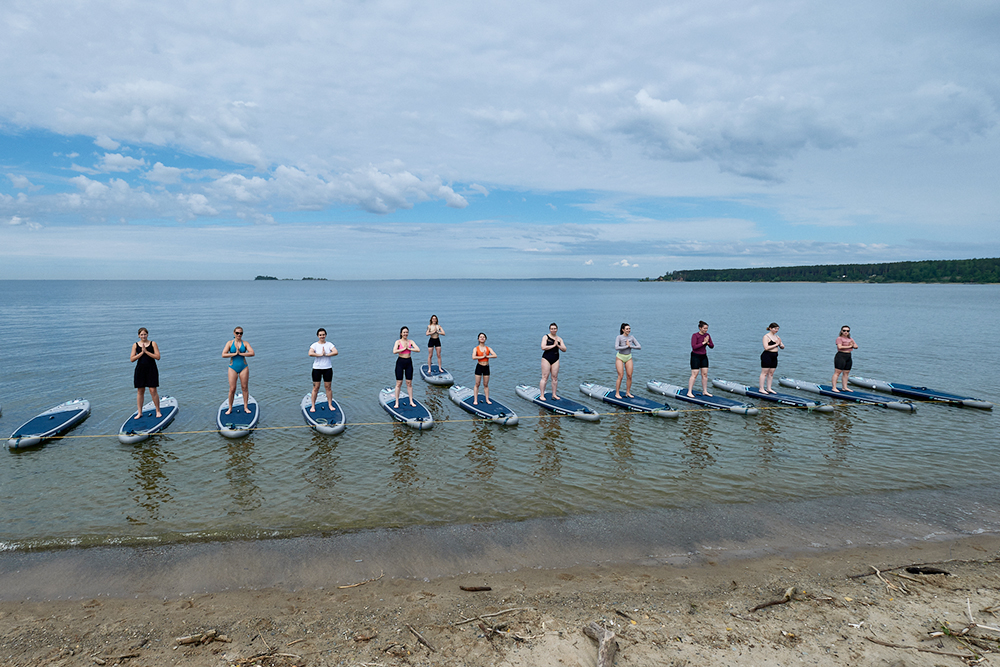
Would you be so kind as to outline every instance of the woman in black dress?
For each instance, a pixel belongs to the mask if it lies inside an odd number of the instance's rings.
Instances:
[[[157,417],[161,417],[160,404],[157,390],[158,384],[158,370],[156,362],[161,356],[157,343],[148,339],[148,330],[143,327],[138,330],[139,342],[135,343],[131,350],[130,361],[136,364],[134,374],[134,386],[137,391],[137,414],[135,418],[139,419],[142,413],[145,391],[148,387],[155,409]]]

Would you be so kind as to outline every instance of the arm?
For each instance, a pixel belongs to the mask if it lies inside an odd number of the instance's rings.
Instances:
[[[323,356],[323,355],[316,353],[316,352],[312,345],[311,345],[308,351],[308,356],[312,357],[316,357]]]
[[[630,346],[634,349],[641,349],[641,346],[637,340],[634,336],[630,336]]]
[[[409,347],[408,349],[413,352],[418,352],[421,350],[420,349],[414,341],[410,340],[409,343]]]
[[[336,347],[332,344],[330,344],[331,348],[331,352],[326,356],[337,356],[339,353]]]
[[[433,325],[429,324],[426,330],[425,335],[428,336],[433,335],[434,331]]]
[[[246,348],[246,352],[240,353],[245,357],[251,357],[255,356],[254,350],[249,343],[243,342]]]
[[[437,327],[437,331],[440,336],[442,336],[446,335],[444,330],[443,329],[439,324]]]
[[[225,345],[222,352],[222,358],[231,358],[239,354],[235,352],[230,352],[233,341],[228,341]]]
[[[541,344],[541,349],[546,351],[555,347],[556,347],[556,343],[549,345],[546,344],[549,338],[547,335],[542,337]]]
[[[141,357],[143,353],[140,347],[139,353],[136,353],[135,348],[136,350],[136,344],[133,344],[130,349],[130,362],[135,362]]]
[[[562,338],[557,336],[556,345],[561,351],[565,352],[567,348]]]
[[[159,349],[157,343],[155,342],[151,342],[149,347],[145,352],[155,360],[159,360],[161,357]],[[150,354],[150,348],[153,351]]]
[[[705,337],[705,344],[710,348],[714,349],[714,344],[713,342],[710,334],[706,334]]]
[[[497,358],[497,355],[493,349],[488,347],[488,358]]]
[[[628,338],[623,335],[617,335],[615,342],[615,347],[616,351],[621,352],[629,347],[629,342]]]

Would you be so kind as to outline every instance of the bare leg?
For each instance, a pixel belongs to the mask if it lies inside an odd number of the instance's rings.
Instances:
[[[635,398],[631,393],[631,389],[633,372],[634,363],[631,358],[625,365],[626,377],[626,396],[630,398]]]
[[[249,395],[248,385],[249,383],[249,368],[247,367],[242,370],[239,375],[242,388],[245,412],[249,413],[249,405],[248,407]]]
[[[443,369],[441,353],[442,352],[442,348],[440,347],[436,348],[437,352],[438,364],[439,368]]]
[[[228,409],[225,414],[231,414],[238,379],[238,375],[234,369],[228,368],[228,375],[229,390],[228,395]]]
[[[430,367],[432,363],[433,351],[434,348],[429,345],[428,348],[428,352],[427,363],[428,367]]]
[[[539,387],[540,391],[540,400],[545,402],[545,388],[550,374],[551,366],[547,360],[543,358],[541,361],[541,379]]]
[[[615,388],[615,398],[621,398],[620,393],[620,386],[623,378],[624,372],[624,365],[622,361],[616,356],[615,362],[617,373],[617,378]]]
[[[835,369],[832,377],[831,386],[833,392],[839,393],[839,390],[837,388],[838,379],[841,373],[840,369]]]
[[[332,403],[331,382],[324,382],[326,394],[328,402],[328,406],[329,410],[333,411],[334,407]],[[315,397],[314,402],[315,404]]]
[[[412,386],[412,382],[411,378],[406,380],[407,392],[411,407],[416,407],[416,404],[413,399]]]
[[[135,419],[139,419],[142,415],[142,408],[144,400],[145,388],[137,388],[137,414]]]
[[[394,407],[397,408],[399,407],[399,399],[402,382],[402,380],[397,380],[395,388],[395,403]]]
[[[692,369],[690,378],[689,379],[687,395],[689,397],[693,397],[693,389],[695,380],[699,372],[699,369]]]
[[[713,396],[708,390],[708,377],[707,379],[708,372],[708,368],[701,368],[701,382],[703,390],[702,393],[706,396]]]
[[[320,382],[316,381],[318,382],[313,382],[313,387],[311,395],[311,405],[310,412],[315,412],[315,405],[317,398]]]
[[[149,388],[152,402],[154,403],[155,413],[157,417],[162,417],[160,409],[160,402],[157,389],[156,387]]]
[[[842,379],[842,391],[847,392],[852,392],[852,390],[848,388],[849,371],[844,370],[841,375]]]
[[[489,376],[483,376],[483,381],[485,400],[487,404],[491,404],[489,397]]]
[[[767,368],[762,368],[759,379],[759,387],[758,387],[761,392],[767,393],[767,389],[765,389],[765,385],[767,372]]]
[[[559,366],[560,362],[557,360],[555,363],[551,364],[551,385],[552,389],[551,393],[553,400],[560,400],[556,392],[557,391],[558,375]]]
[[[476,373],[474,381],[474,398],[473,405],[478,405],[478,392],[480,384],[480,380],[482,376]]]

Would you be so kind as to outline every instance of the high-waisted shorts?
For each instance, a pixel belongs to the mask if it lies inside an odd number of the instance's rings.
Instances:
[[[395,368],[395,377],[397,381],[403,380],[405,375],[405,380],[412,380],[413,376],[413,367],[412,358],[397,357]]]
[[[631,353],[627,354],[617,353],[616,358],[624,363],[626,363],[632,359],[632,357]]]
[[[333,373],[332,368],[318,369],[313,367],[312,372],[312,381],[317,383],[321,381],[321,380],[328,383],[332,381]]]
[[[480,364],[476,364],[475,371],[474,375],[489,376],[490,374],[490,367],[488,364],[484,365]]]
[[[765,369],[776,368],[778,360],[778,352],[765,350],[760,354],[761,368]]]
[[[440,338],[433,338],[433,337],[428,339],[428,343],[427,344],[428,348],[435,347],[441,347],[441,342]]]
[[[842,352],[838,351],[835,356],[834,361],[834,366],[836,370],[847,371],[851,371],[853,361],[851,353]]]
[[[692,352],[690,356],[690,366],[692,370],[709,367],[708,354],[697,354]]]

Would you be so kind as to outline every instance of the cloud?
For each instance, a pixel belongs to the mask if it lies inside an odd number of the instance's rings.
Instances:
[[[106,150],[116,150],[120,147],[120,143],[111,139],[107,136],[102,134],[95,138],[94,144]]]
[[[105,153],[99,163],[98,169],[103,172],[126,172],[135,170],[143,167],[147,164],[144,159],[138,159],[116,153]]]
[[[584,262],[585,267],[586,266],[592,266],[594,263],[592,259],[589,259]]]
[[[633,268],[638,267],[638,264],[629,263],[629,260],[625,259],[620,260],[620,261],[612,263],[611,266],[614,266],[626,268]]]
[[[23,225],[24,227],[33,231],[43,229],[43,225],[29,220],[25,220],[18,216],[12,216],[7,224],[11,226],[18,226]]]
[[[8,174],[7,175],[12,184],[15,188],[24,190],[35,191],[42,189],[42,186],[32,184],[28,178],[22,175]]]
[[[177,184],[181,182],[182,176],[185,171],[179,168],[166,166],[161,162],[156,162],[150,170],[145,173],[143,177],[147,180],[157,182],[163,184]]]

